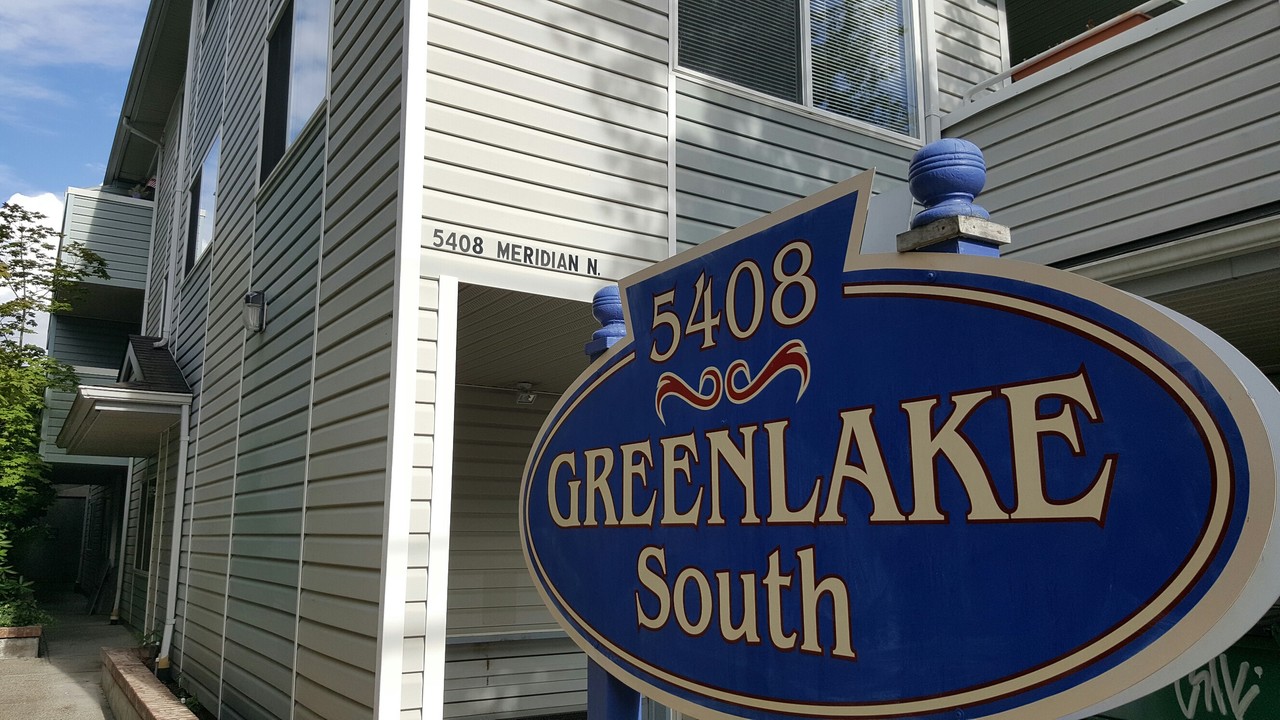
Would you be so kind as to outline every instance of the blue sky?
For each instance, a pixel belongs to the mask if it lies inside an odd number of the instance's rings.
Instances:
[[[50,192],[60,201],[67,187],[92,187],[101,183],[147,6],[146,0],[0,0],[0,202],[19,194],[32,198]]]

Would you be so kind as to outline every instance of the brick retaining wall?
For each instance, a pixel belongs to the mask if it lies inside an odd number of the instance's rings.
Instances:
[[[196,716],[173,695],[148,669],[140,660],[134,648],[103,648],[101,652],[102,661],[101,684],[112,711],[118,720],[196,720]]]

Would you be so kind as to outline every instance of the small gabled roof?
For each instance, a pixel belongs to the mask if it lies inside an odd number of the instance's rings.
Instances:
[[[136,335],[129,335],[125,358],[117,378],[117,387],[157,392],[192,393],[164,338]]]
[[[162,433],[181,421],[192,400],[192,393],[165,341],[157,337],[130,335],[125,358],[116,383],[109,385],[82,385],[77,388],[76,397],[55,443],[72,454],[123,457],[144,457],[157,453]]]

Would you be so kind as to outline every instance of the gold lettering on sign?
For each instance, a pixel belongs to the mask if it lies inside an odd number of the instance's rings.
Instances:
[[[1083,368],[1070,376],[1003,388],[1001,392],[1009,402],[1017,505],[1011,516],[1014,520],[1087,519],[1102,523],[1115,469],[1116,455],[1107,455],[1088,488],[1075,498],[1058,501],[1049,498],[1044,474],[1041,438],[1056,435],[1066,440],[1074,456],[1083,455],[1083,449],[1075,414],[1072,409],[1073,403],[1082,409],[1091,422],[1102,421]],[[1061,399],[1061,409],[1055,415],[1041,416],[1042,401],[1050,398]]]

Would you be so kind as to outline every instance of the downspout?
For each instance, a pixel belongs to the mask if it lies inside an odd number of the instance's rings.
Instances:
[[[128,466],[128,472],[124,482],[125,488],[122,505],[120,537],[117,555],[117,577],[115,597],[110,619],[112,625],[118,624],[120,617],[120,608],[123,591],[123,583],[125,572],[125,553],[129,523],[129,513],[134,471],[134,460],[130,459]]]
[[[164,672],[167,676],[169,668],[169,657],[176,620],[177,598],[184,507],[185,501],[186,469],[188,452],[190,401],[181,406],[178,467],[176,474],[178,483],[175,488],[174,515],[172,524],[170,557],[166,599],[165,620],[156,668],[157,676]]]
[[[917,4],[921,17],[921,34],[923,39],[921,76],[923,81],[923,106],[924,116],[923,139],[926,144],[941,138],[941,123],[940,92],[938,78],[936,24],[934,0],[922,0]]]

